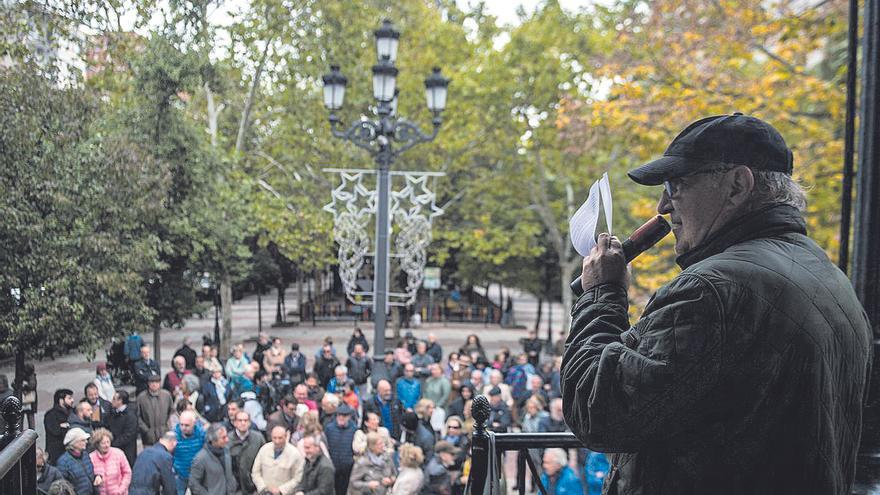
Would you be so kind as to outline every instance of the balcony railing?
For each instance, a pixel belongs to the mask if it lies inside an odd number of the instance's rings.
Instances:
[[[483,394],[474,398],[471,409],[475,424],[471,447],[471,469],[465,493],[472,495],[506,495],[503,488],[504,471],[502,454],[507,451],[519,451],[517,462],[517,487],[520,495],[524,495],[526,491],[526,467],[531,475],[532,481],[542,495],[547,495],[547,489],[541,482],[541,472],[534,463],[529,451],[537,449],[558,448],[568,449],[575,448],[583,448],[582,444],[571,432],[561,433],[495,433],[487,429],[491,411],[488,399]]]
[[[21,432],[22,420],[22,408],[20,400],[13,396],[5,399],[0,405],[0,414],[6,423],[6,431],[0,435],[0,494],[9,495],[33,494],[37,493],[36,455],[36,444],[37,434],[32,428]]]

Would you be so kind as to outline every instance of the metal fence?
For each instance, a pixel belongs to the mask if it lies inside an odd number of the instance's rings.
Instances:
[[[6,423],[6,429],[0,437],[0,494],[6,495],[33,494],[37,493],[36,453],[36,441],[38,436],[34,430],[30,429],[21,431],[22,421],[22,406],[18,398],[13,396],[5,399],[0,406],[0,415]]]
[[[541,495],[547,495],[547,488],[541,483],[541,470],[534,463],[529,451],[550,448],[560,448],[567,449],[583,447],[582,443],[570,432],[562,433],[495,433],[487,429],[491,411],[488,399],[483,394],[474,398],[472,405],[472,415],[475,423],[471,451],[471,469],[465,493],[471,495],[506,495],[502,456],[504,452],[515,451],[519,453],[517,460],[517,488],[520,495],[526,495],[526,467],[530,474],[534,486],[538,488]]]

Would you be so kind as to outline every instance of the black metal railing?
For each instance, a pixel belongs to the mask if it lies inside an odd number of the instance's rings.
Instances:
[[[30,429],[21,431],[22,421],[23,416],[21,402],[17,397],[12,396],[5,399],[0,405],[0,415],[6,423],[6,429],[0,436],[0,494],[7,495],[35,494],[37,490],[36,455],[36,441],[38,436],[34,430]]]
[[[471,467],[465,495],[505,495],[502,453],[509,451],[515,451],[519,453],[517,460],[517,487],[520,495],[524,495],[526,491],[526,468],[531,475],[532,481],[542,495],[548,495],[546,487],[541,483],[541,472],[535,464],[530,451],[551,448],[583,448],[583,444],[570,432],[560,433],[495,433],[487,429],[491,411],[488,399],[483,394],[474,398],[471,409],[475,424],[471,447]]]

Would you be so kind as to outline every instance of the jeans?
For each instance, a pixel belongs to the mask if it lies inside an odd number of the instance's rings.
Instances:
[[[187,491],[188,478],[183,478],[178,474],[175,473],[175,478],[177,491],[177,495],[185,495]]]

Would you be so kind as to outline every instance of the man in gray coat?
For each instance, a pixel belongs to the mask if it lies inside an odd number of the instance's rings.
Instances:
[[[229,440],[225,427],[218,423],[210,424],[207,432],[203,449],[196,455],[191,468],[188,486],[193,495],[233,495],[238,487],[233,473],[231,457],[226,447]]]
[[[656,495],[689,493],[754,494],[851,493],[871,360],[872,330],[848,279],[806,233],[804,192],[792,178],[793,156],[779,132],[762,120],[736,113],[697,120],[677,136],[661,158],[628,173],[641,185],[665,185],[656,210],[671,217],[678,264],[683,271],[655,293],[635,326],[628,324],[627,273],[621,242],[605,233],[584,261],[581,282],[585,291],[572,308],[573,320],[562,363],[561,376],[565,419],[575,434],[592,450],[615,453],[605,483],[605,492]]]
[[[157,374],[147,377],[147,389],[141,392],[137,397],[136,402],[138,414],[138,425],[143,445],[146,447],[154,444],[168,428],[168,421],[173,411],[173,398],[169,392],[161,388],[161,377]]]
[[[251,475],[251,470],[258,452],[265,442],[261,433],[252,428],[249,414],[244,411],[238,411],[234,419],[234,428],[229,434],[229,452],[231,456],[234,475],[244,493],[251,493],[257,490]]]
[[[306,458],[306,463],[303,470],[303,476],[300,484],[296,487],[294,495],[335,495],[335,488],[334,484],[335,472],[333,464],[323,453],[321,447],[321,436],[307,436],[303,438],[303,448]]]

